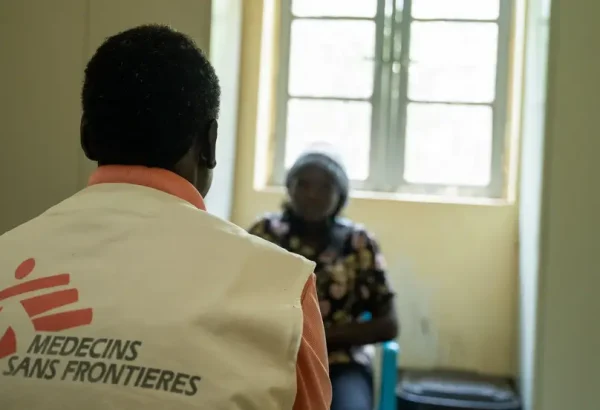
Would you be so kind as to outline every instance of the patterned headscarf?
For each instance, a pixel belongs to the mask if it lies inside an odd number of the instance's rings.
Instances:
[[[293,179],[297,176],[298,172],[308,166],[315,166],[327,172],[333,179],[336,186],[339,191],[340,197],[339,201],[334,211],[333,216],[337,216],[346,205],[348,198],[350,185],[350,181],[346,169],[340,156],[329,146],[322,145],[317,147],[313,147],[300,155],[288,172],[286,176],[286,186],[289,191]]]

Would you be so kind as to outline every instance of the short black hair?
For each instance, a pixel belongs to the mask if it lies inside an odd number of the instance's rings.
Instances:
[[[89,158],[102,164],[139,165],[154,167],[171,168],[192,146],[194,139],[207,136],[210,123],[218,117],[220,101],[220,85],[214,69],[203,52],[199,49],[191,38],[166,26],[158,25],[144,25],[117,34],[105,40],[87,64],[82,92],[83,122],[83,132],[87,141],[84,147]]]

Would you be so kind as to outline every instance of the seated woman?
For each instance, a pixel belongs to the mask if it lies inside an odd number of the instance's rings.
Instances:
[[[300,157],[291,168],[285,180],[289,199],[285,204],[281,213],[267,215],[251,228],[250,232],[315,262],[318,294],[326,331],[333,396],[332,410],[372,410],[373,400],[371,373],[371,357],[368,353],[367,345],[393,339],[397,336],[398,328],[393,301],[393,294],[386,280],[384,260],[374,239],[363,227],[339,216],[348,199],[349,178],[341,162],[333,155],[322,152],[308,152]],[[360,320],[368,311],[371,315],[371,321]]]

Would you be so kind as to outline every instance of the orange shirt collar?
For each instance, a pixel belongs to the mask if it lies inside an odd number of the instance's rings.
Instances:
[[[105,183],[126,183],[143,186],[159,190],[177,197],[190,203],[200,209],[206,211],[204,200],[198,191],[192,184],[182,177],[170,171],[158,168],[151,168],[140,166],[131,166],[109,165],[99,167],[91,176],[88,183],[89,186]]]

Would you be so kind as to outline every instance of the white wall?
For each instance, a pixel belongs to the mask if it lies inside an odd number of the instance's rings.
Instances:
[[[524,176],[523,193],[531,198],[522,204],[522,282],[525,297],[539,295],[536,312],[533,305],[526,308],[522,323],[523,383],[530,410],[597,410],[600,406],[597,384],[600,361],[600,327],[597,317],[600,306],[600,266],[598,262],[600,221],[600,193],[598,188],[600,140],[598,136],[598,101],[600,90],[600,55],[598,51],[600,3],[596,0],[579,0],[560,2],[555,0],[552,7],[550,31],[547,102],[541,200],[535,186],[538,176],[534,170]],[[523,155],[523,169],[540,168],[539,157]],[[525,138],[537,138],[536,133],[525,134]],[[539,276],[537,284],[535,278],[536,263]],[[535,303],[535,297],[524,304]],[[535,261],[536,252],[540,257]]]
[[[83,52],[86,45],[86,2],[65,0],[1,0],[0,6],[0,234],[33,217],[76,191],[79,184],[78,167],[80,152],[78,141],[80,113],[79,98],[83,72]]]
[[[541,224],[544,133],[548,39],[548,19],[544,12],[543,0],[530,0],[527,16],[527,39],[523,128],[522,149],[521,153],[523,161],[521,169],[520,194],[520,289],[519,376],[524,405],[525,409],[532,409],[534,404],[532,396],[535,366],[538,290],[539,256]]]
[[[545,171],[542,242],[541,273],[540,277],[538,379],[537,408],[541,410],[560,410],[564,409],[595,410],[600,407],[598,392],[598,371],[600,367],[600,325],[597,314],[600,310],[600,263],[600,243],[598,236],[600,229],[600,194],[598,178],[600,173],[598,125],[600,89],[600,55],[598,51],[600,3],[596,0],[555,1],[551,13],[550,56],[547,128],[547,165]]]
[[[221,87],[221,109],[219,121],[219,134],[217,144],[217,167],[214,173],[213,185],[206,199],[206,203],[208,211],[224,219],[230,219],[233,202],[234,180],[235,169],[237,128],[241,40],[242,8],[242,0],[213,0],[210,42],[210,59],[220,79]]]

